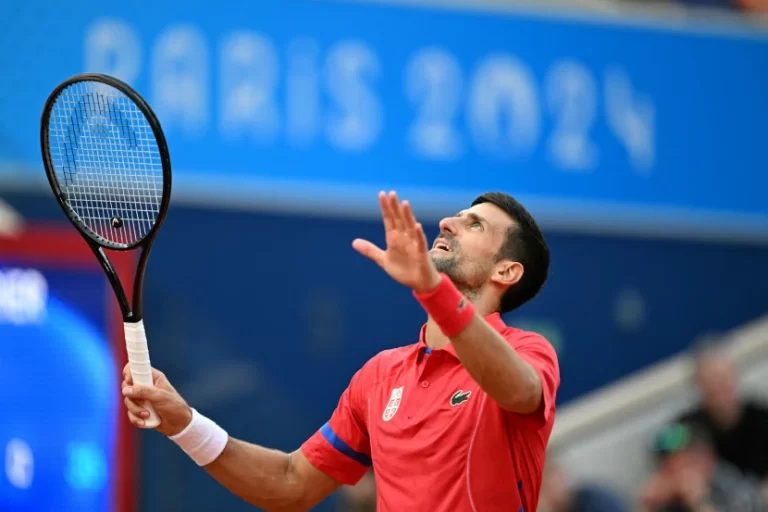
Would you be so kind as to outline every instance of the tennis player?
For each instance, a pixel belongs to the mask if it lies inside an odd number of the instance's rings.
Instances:
[[[475,199],[470,208],[440,222],[440,233],[429,251],[421,225],[416,222],[409,204],[382,192],[379,197],[386,236],[386,250],[358,238],[352,247],[376,263],[395,280],[409,288],[429,317],[414,343],[378,353],[353,376],[329,421],[292,454],[272,450],[229,437],[225,430],[186,404],[161,372],[154,370],[155,387],[133,386],[127,367],[122,388],[130,422],[141,428],[148,413],[139,405],[143,399],[153,404],[163,423],[156,429],[167,436],[226,488],[251,504],[270,511],[297,511],[311,508],[343,484],[355,485],[372,465],[376,479],[378,512],[536,512],[547,445],[555,417],[555,398],[559,383],[558,361],[552,346],[540,335],[506,326],[499,315],[514,309],[534,297],[547,279],[550,251],[532,216],[514,198],[502,193],[487,193]]]

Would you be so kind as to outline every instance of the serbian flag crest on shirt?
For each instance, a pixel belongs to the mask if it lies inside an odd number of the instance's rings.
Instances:
[[[400,387],[392,390],[392,392],[388,403],[383,413],[382,417],[384,421],[388,421],[392,419],[396,413],[401,402],[404,387]]]

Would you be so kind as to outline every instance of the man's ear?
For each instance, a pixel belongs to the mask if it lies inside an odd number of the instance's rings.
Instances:
[[[497,263],[491,278],[493,282],[498,284],[507,288],[519,282],[523,276],[524,268],[521,263],[509,260],[502,260]]]

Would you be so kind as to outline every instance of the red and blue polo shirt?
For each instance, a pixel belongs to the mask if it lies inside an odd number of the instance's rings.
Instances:
[[[485,512],[536,512],[547,445],[555,419],[555,400],[560,381],[558,361],[553,347],[540,335],[506,326],[498,313],[485,318],[539,374],[543,389],[543,404],[537,412],[525,416],[505,411],[481,389],[461,363],[450,343],[442,350],[431,350],[424,342],[424,326],[418,343],[381,352],[368,361],[352,378],[329,421],[301,446],[301,450],[314,466],[339,482],[354,486],[372,464],[376,476],[378,512]]]

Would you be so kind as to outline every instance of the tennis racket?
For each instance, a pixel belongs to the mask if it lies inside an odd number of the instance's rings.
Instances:
[[[150,250],[168,209],[171,191],[171,167],[168,149],[160,124],[146,101],[128,85],[111,76],[87,73],[71,77],[56,87],[45,102],[41,122],[41,150],[48,181],[61,208],[89,245],[102,267],[113,289],[123,317],[129,366],[134,382],[149,386],[153,385],[150,360],[143,318],[143,282]],[[120,280],[104,249],[120,251],[141,250],[134,278],[132,304],[128,300]],[[143,403],[151,415],[145,422],[145,428],[155,428],[161,422],[150,403]]]

